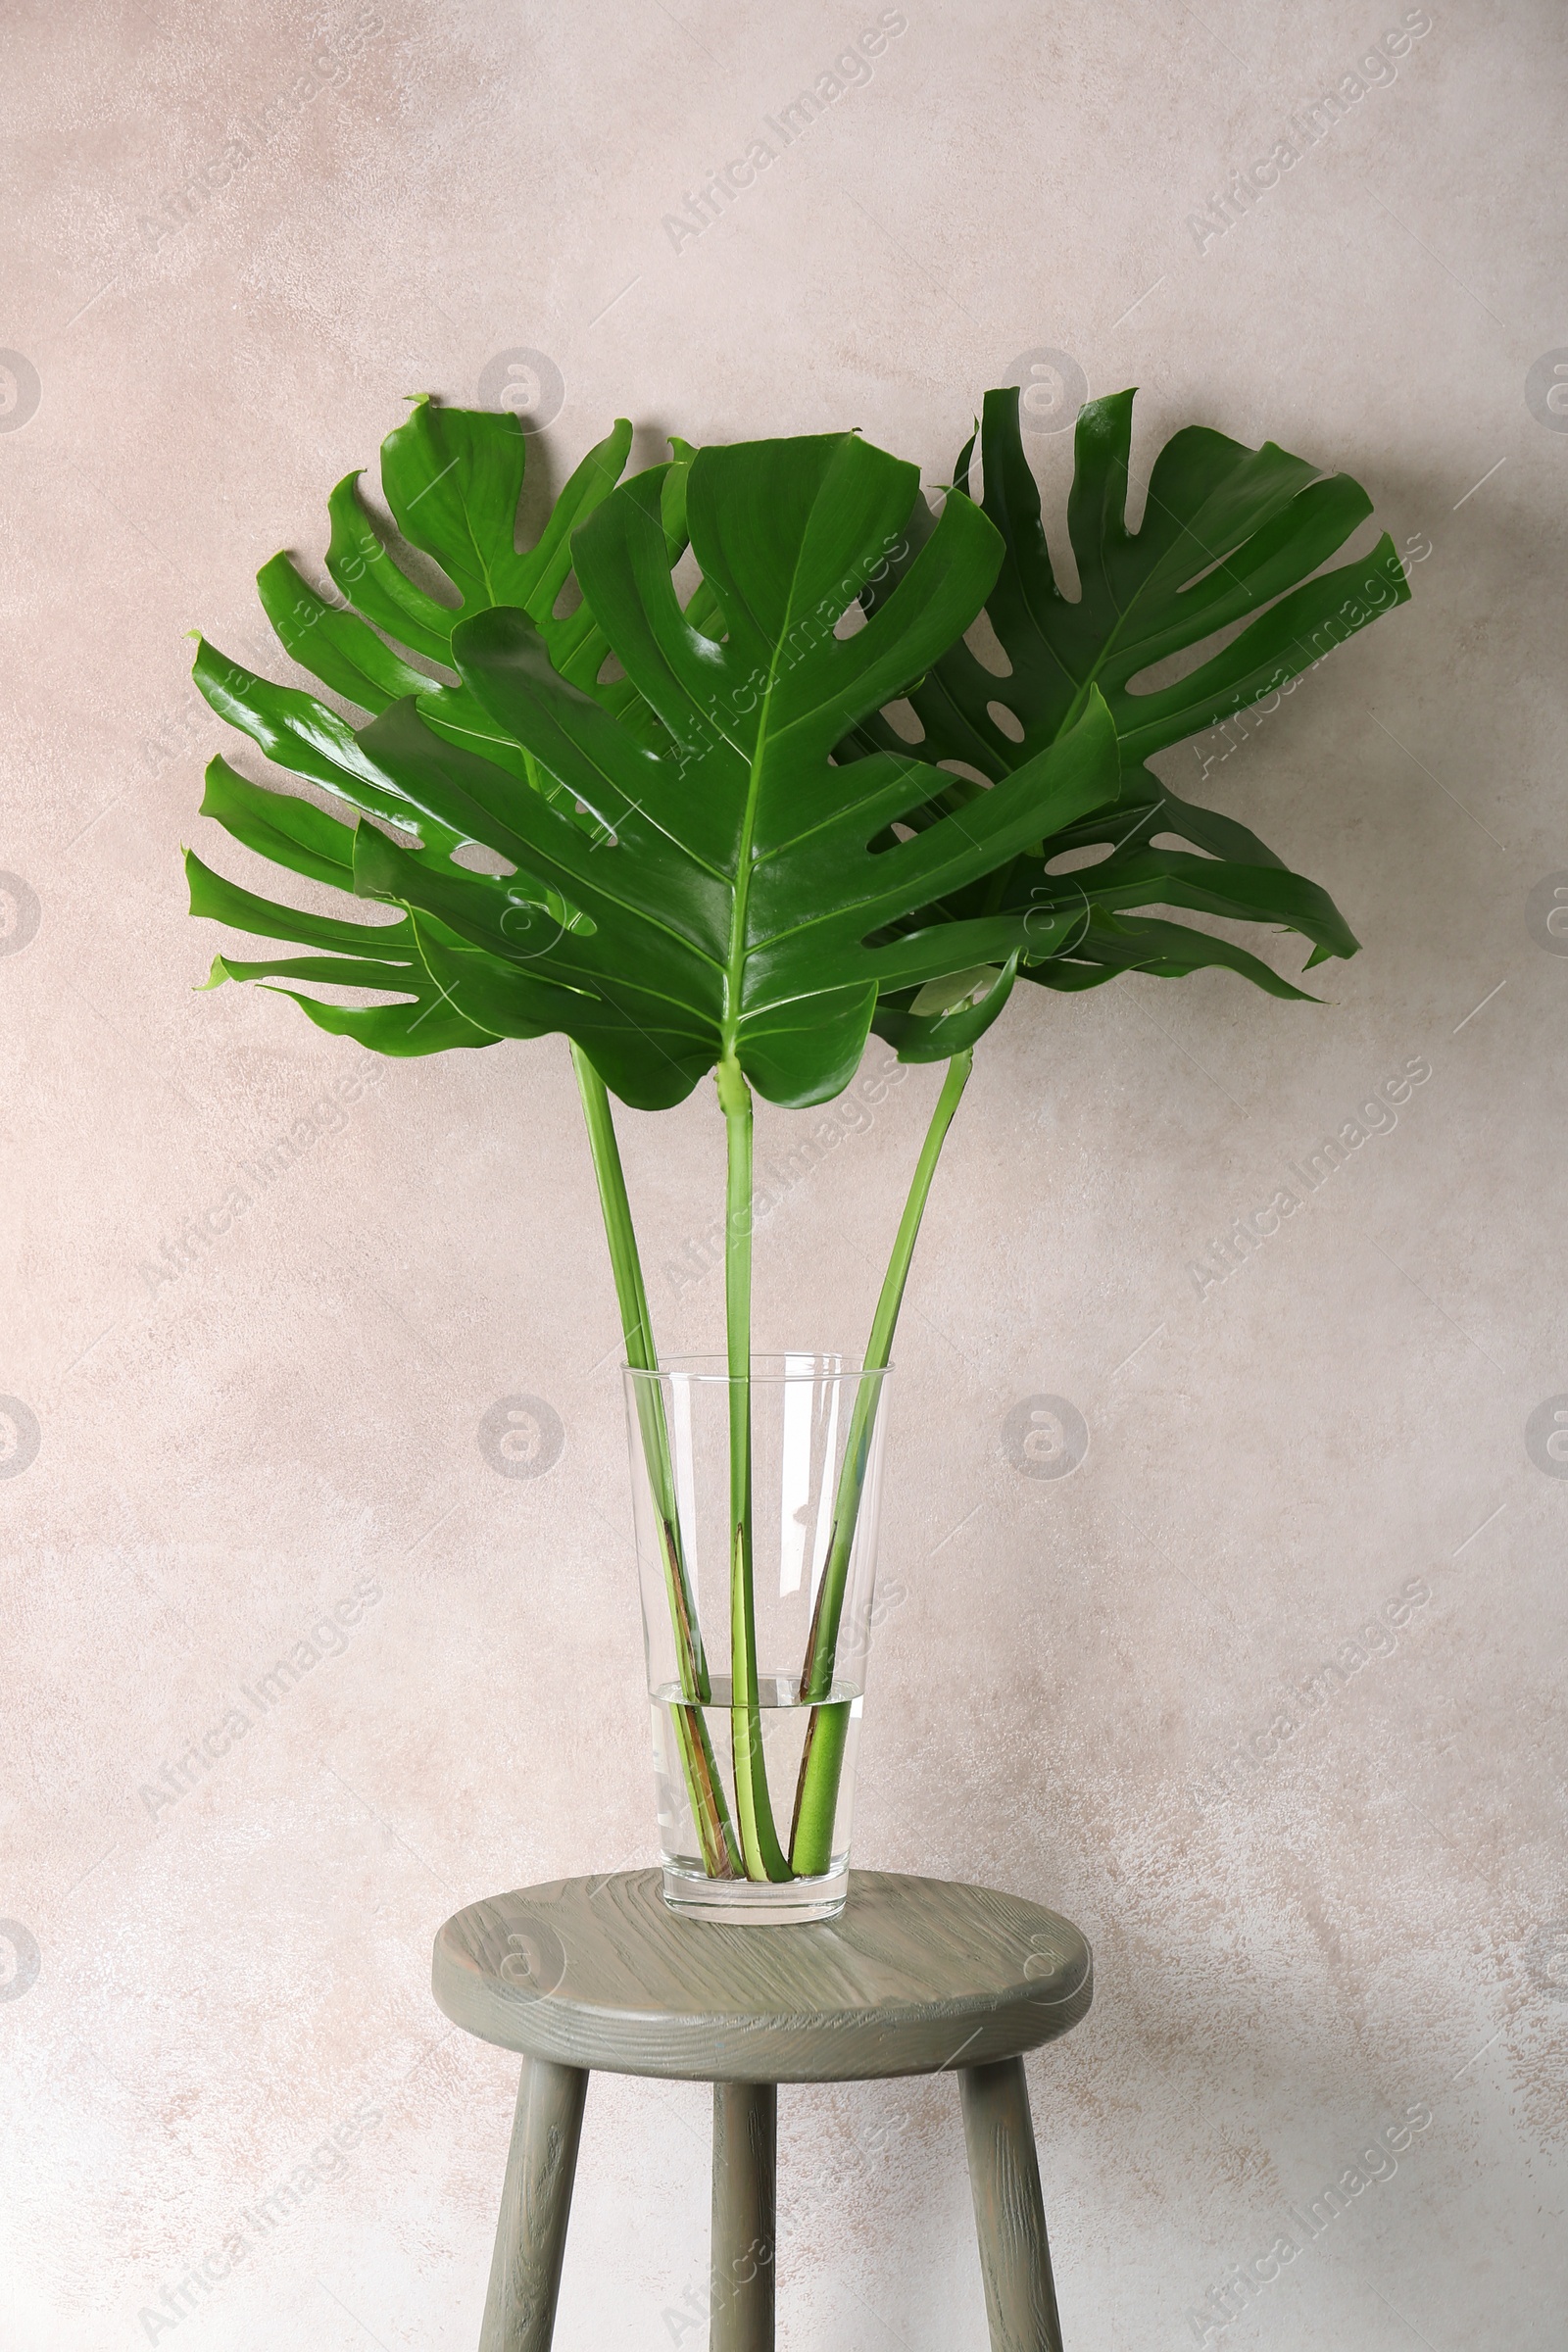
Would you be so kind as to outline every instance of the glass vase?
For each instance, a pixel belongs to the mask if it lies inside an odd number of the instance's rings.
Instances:
[[[623,1366],[664,1897],[679,1912],[737,1925],[786,1924],[833,1917],[847,1895],[856,1762],[870,1634],[888,1370],[863,1372],[836,1353],[753,1355],[749,1376],[731,1376],[723,1355],[668,1358],[654,1372]]]

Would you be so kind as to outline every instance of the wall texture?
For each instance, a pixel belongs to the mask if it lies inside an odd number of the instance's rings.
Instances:
[[[921,1243],[901,1350],[884,1568],[895,1589],[868,1704],[859,1859],[991,1881],[1065,1909],[1098,1950],[1094,2016],[1030,2067],[1065,2328],[1073,2350],[1560,2343],[1568,1909],[1561,1860],[1568,933],[1560,677],[1568,343],[1560,172],[1564,24],[1546,2],[1170,7],[678,0],[678,6],[26,6],[9,12],[8,270],[0,362],[7,716],[0,831],[0,1603],[4,1632],[0,2211],[5,2352],[472,2346],[514,2092],[511,2063],[445,2028],[426,1991],[430,1934],[452,1908],[496,1887],[650,1858],[652,1822],[612,1293],[562,1044],[396,1065],[320,1036],[275,996],[192,993],[220,937],[183,914],[178,845],[220,846],[195,808],[221,729],[189,687],[187,629],[260,660],[253,570],[280,545],[318,565],[328,486],[373,455],[408,393],[528,401],[553,480],[620,414],[702,440],[857,425],[942,478],[984,390],[1043,352],[1032,445],[1054,518],[1070,471],[1067,395],[1140,384],[1134,472],[1182,422],[1281,443],[1365,480],[1410,567],[1414,603],[1337,652],[1265,722],[1165,756],[1177,785],[1244,817],[1332,890],[1366,945],[1314,1008],[1269,1002],[1219,974],[1015,1002],[982,1052]],[[782,2340],[862,2352],[984,2342],[956,2097],[946,2082],[783,2098]],[[701,2349],[708,2124],[704,2092],[601,2081],[590,2097],[560,2341]],[[870,1081],[857,1132],[789,1187],[760,1230],[759,1340],[857,1344],[935,1080]],[[711,1342],[721,1299],[700,1245],[718,1208],[719,1122],[706,1088],[678,1114],[622,1121],[665,1345]],[[1083,1415],[1087,1454],[1045,1479],[1008,1417],[1044,1396]],[[510,1397],[545,1402],[564,1435],[513,1476],[480,1423]],[[1223,1277],[1214,1245],[1293,1183],[1301,1206]],[[687,201],[759,138],[776,152],[700,232]],[[1299,159],[1227,214],[1210,203],[1284,142]],[[1289,1173],[1349,1123],[1364,1140],[1313,1190]],[[1372,1133],[1360,1106],[1398,1073],[1421,1074]],[[761,1160],[782,1164],[797,1129],[763,1115]],[[879,23],[875,63],[819,82]]]

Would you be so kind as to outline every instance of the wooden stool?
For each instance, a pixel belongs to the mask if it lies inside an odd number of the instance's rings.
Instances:
[[[566,1881],[479,1901],[448,1920],[434,1942],[433,1994],[446,2015],[472,2034],[522,2054],[523,2063],[479,2352],[549,2352],[589,2070],[714,2083],[710,2352],[769,2352],[774,2342],[774,2180],[777,2083],[899,2078],[957,2069],[993,2352],[1061,2352],[1022,2054],[1070,2030],[1092,2003],[1091,1954],[1079,1931],[1054,1913],[1003,1893],[913,1877],[853,1872],[845,1911],[833,1921],[787,1927],[734,1928],[680,1918],[662,1901],[660,1871]]]

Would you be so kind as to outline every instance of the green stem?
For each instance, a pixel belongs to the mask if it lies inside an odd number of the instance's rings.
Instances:
[[[738,1876],[740,1857],[703,1711],[712,1694],[696,1606],[683,1548],[663,1396],[658,1379],[634,1382],[640,1433],[650,1487],[660,1523],[659,1533],[684,1703],[671,1708],[692,1812],[708,1876]],[[574,1042],[570,1049],[590,1143],[629,1366],[649,1373],[658,1370],[652,1325],[608,1091],[588,1058]]]
[[[759,1697],[752,1538],[751,1381],[751,1306],[753,1193],[753,1114],[751,1090],[734,1054],[726,1054],[716,1067],[717,1089],[726,1123],[726,1327],[729,1407],[731,1570],[732,1739],[736,1810],[746,1873],[751,1880],[782,1881],[792,1876],[773,1823],[765,1772]]]
[[[791,1837],[793,1869],[799,1876],[817,1875],[828,1868],[850,1702],[828,1705],[847,1581],[881,1381],[862,1378],[858,1387],[836,1496],[828,1558],[818,1591],[800,1686],[800,1700],[814,1707],[802,1759]],[[920,1225],[940,1153],[972,1069],[972,1048],[952,1057],[917,1161],[873,1319],[863,1369],[868,1374],[885,1370]]]

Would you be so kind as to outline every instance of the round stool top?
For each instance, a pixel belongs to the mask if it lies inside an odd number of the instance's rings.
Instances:
[[[1069,2030],[1091,2007],[1092,1956],[1081,1933],[1057,1914],[1005,1893],[915,1877],[852,1871],[846,1908],[836,1920],[787,1926],[734,1927],[679,1917],[662,1900],[661,1871],[651,1869],[595,1879],[574,1879],[484,1899],[452,1917],[436,1936],[431,1984],[441,2010],[470,2034],[517,2052],[583,2069],[689,2080],[783,2082],[901,2077],[979,2065],[1021,2054]]]

